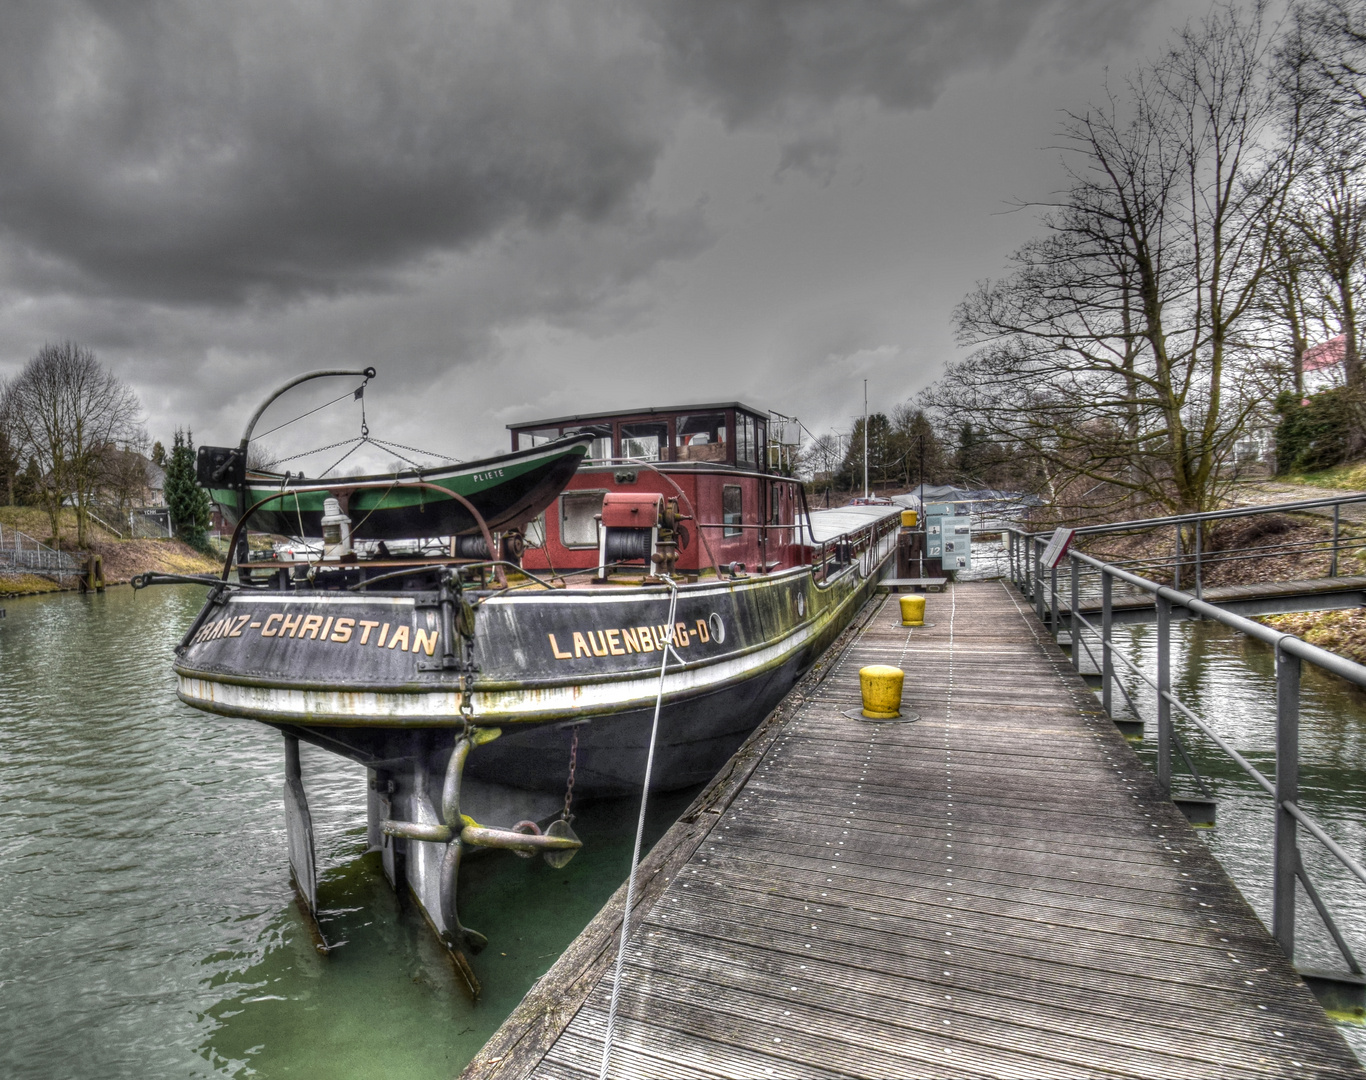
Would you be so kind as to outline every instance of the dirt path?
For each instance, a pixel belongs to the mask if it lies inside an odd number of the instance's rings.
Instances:
[[[1350,497],[1359,496],[1366,500],[1366,491],[1354,491],[1338,490],[1271,480],[1239,482],[1231,491],[1230,498],[1233,506],[1242,507],[1265,506],[1289,502],[1306,501],[1336,497]],[[1341,520],[1366,525],[1366,501],[1355,504],[1343,505],[1340,514]],[[1330,519],[1332,515],[1331,508],[1325,508],[1315,513]]]

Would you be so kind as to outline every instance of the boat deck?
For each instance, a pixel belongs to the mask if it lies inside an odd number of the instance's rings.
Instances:
[[[1027,607],[1000,583],[972,583],[927,599],[926,629],[902,629],[895,604],[883,601],[843,654],[800,685],[643,862],[613,1043],[611,1075],[790,1077],[976,1076],[1366,1076],[1358,1061],[1215,859],[1129,747]],[[465,1077],[598,1076],[625,887],[538,984],[465,1072]],[[892,663],[909,672],[903,707],[917,722],[869,723],[857,719],[859,666]]]

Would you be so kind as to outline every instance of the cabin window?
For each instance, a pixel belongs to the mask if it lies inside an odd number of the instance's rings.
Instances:
[[[621,457],[653,461],[661,460],[668,445],[668,423],[650,422],[625,424],[621,426]]]
[[[557,427],[519,431],[517,437],[518,441],[517,450],[528,450],[559,438],[561,430]]]
[[[737,465],[747,465],[753,467],[757,465],[755,419],[752,415],[737,412],[736,417],[737,441]]]
[[[771,525],[778,525],[781,520],[781,486],[776,483],[772,483],[769,488],[770,500],[770,507],[769,520]]]
[[[758,418],[755,422],[755,458],[756,464],[762,467],[767,463],[766,442],[766,420]]]
[[[598,527],[597,516],[601,514],[604,494],[603,490],[587,492],[564,492],[560,498],[560,542],[566,547],[596,547],[598,543]]]
[[[680,415],[676,421],[676,453],[674,458],[678,461],[698,461],[724,463],[728,461],[728,446],[726,417],[724,413]]]
[[[586,424],[565,429],[565,435],[585,433],[592,433],[595,437],[594,442],[588,448],[586,459],[592,461],[603,461],[612,459],[612,429],[610,425],[596,424]]]
[[[741,526],[743,518],[742,488],[737,485],[724,485],[722,492],[723,537],[741,536],[743,532]]]

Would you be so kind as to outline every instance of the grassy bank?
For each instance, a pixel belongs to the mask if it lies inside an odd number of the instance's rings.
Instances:
[[[178,540],[120,539],[92,524],[84,548],[78,546],[74,511],[64,509],[56,538],[51,536],[51,522],[42,510],[29,507],[0,507],[0,528],[18,530],[41,542],[80,557],[85,551],[101,556],[105,579],[108,584],[125,583],[137,574],[149,571],[176,573],[206,573],[218,570],[222,565]],[[64,586],[53,579],[30,573],[0,573],[0,595],[11,596],[60,591]],[[68,578],[66,588],[74,587],[72,580]]]
[[[1276,481],[1323,488],[1330,490],[1366,491],[1366,462],[1353,462],[1315,472],[1283,474],[1275,477]]]

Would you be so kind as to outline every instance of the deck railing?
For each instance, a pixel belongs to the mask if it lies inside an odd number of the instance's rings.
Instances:
[[[1067,593],[1061,596],[1059,567],[1043,567],[1042,554],[1050,535],[1009,529],[1011,580],[1032,600],[1038,617],[1056,633],[1065,620],[1070,630],[1072,667],[1080,673],[1083,652],[1099,670],[1102,708],[1114,716],[1113,687],[1117,685],[1136,716],[1138,710],[1116,674],[1116,660],[1155,691],[1157,728],[1156,779],[1165,793],[1171,794],[1173,752],[1179,754],[1201,791],[1209,793],[1181,739],[1174,717],[1178,714],[1206,736],[1273,800],[1275,808],[1273,846],[1272,933],[1284,953],[1293,960],[1295,944],[1295,884],[1298,879],[1353,975],[1362,976],[1361,967],[1309,875],[1300,856],[1298,833],[1301,826],[1364,885],[1366,869],[1299,805],[1299,727],[1301,670],[1305,662],[1366,688],[1366,667],[1285,633],[1227,611],[1179,589],[1163,585],[1073,549],[1064,558]],[[1171,677],[1171,626],[1176,608],[1236,630],[1273,647],[1275,658],[1276,718],[1274,778],[1268,778],[1223,738],[1210,721],[1198,715],[1174,693]],[[1155,598],[1157,631],[1155,675],[1145,671],[1114,646],[1112,615],[1115,583]],[[1080,601],[1083,574],[1099,577],[1100,625],[1083,616]],[[1099,640],[1100,658],[1094,656],[1082,630]]]

